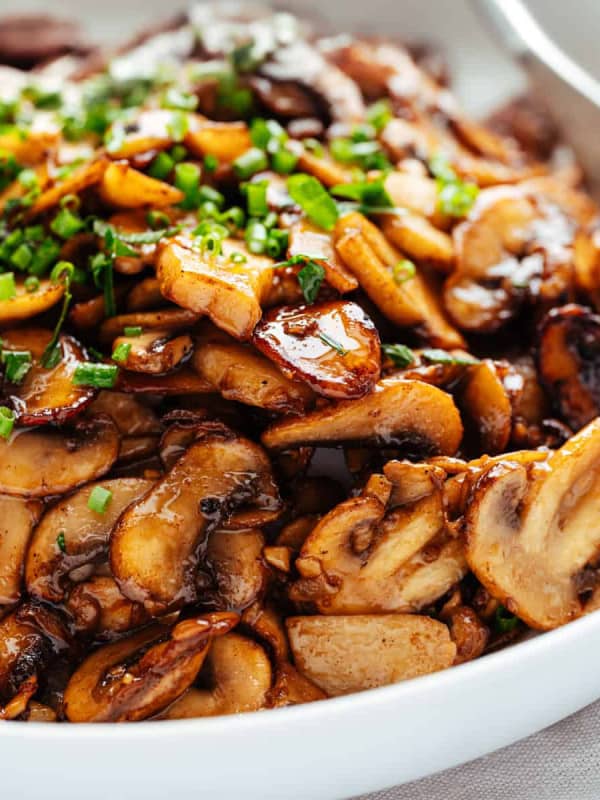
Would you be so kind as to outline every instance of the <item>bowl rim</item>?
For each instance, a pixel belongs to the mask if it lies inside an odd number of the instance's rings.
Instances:
[[[206,736],[222,736],[233,730],[240,734],[246,730],[255,732],[284,724],[293,725],[296,719],[300,719],[306,724],[318,724],[326,719],[329,724],[346,715],[364,712],[376,714],[378,708],[404,699],[412,695],[411,700],[425,699],[432,688],[438,691],[464,689],[477,680],[484,680],[497,672],[510,669],[523,660],[543,657],[549,652],[571,646],[586,638],[590,629],[600,626],[600,616],[590,613],[559,628],[534,635],[530,638],[479,658],[444,670],[397,683],[365,690],[351,694],[288,707],[236,714],[176,720],[147,720],[131,724],[103,723],[88,723],[49,725],[43,722],[36,722],[23,725],[0,725],[0,740],[16,733],[22,739],[68,741],[75,738],[124,741],[134,738],[144,740],[191,734]]]

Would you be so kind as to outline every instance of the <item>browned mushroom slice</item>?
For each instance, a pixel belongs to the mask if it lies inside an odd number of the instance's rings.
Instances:
[[[0,704],[0,721],[5,720],[12,720],[20,717],[26,712],[31,699],[38,689],[38,683],[37,676],[34,674],[27,678],[20,686],[15,696],[10,699],[5,705]]]
[[[574,244],[574,261],[575,277],[579,288],[590,293],[597,293],[600,288],[600,227],[595,225],[589,229],[581,230],[576,233]]]
[[[131,395],[120,392],[104,390],[97,395],[90,408],[90,413],[102,413],[111,416],[122,436],[140,436],[158,434],[162,431],[162,427],[154,411]]]
[[[119,448],[119,434],[111,418],[99,415],[91,418],[79,420],[73,427],[60,430],[17,429],[8,440],[0,439],[0,493],[30,497],[46,497],[65,493],[106,473],[116,460]]]
[[[192,688],[173,705],[160,715],[160,719],[175,719],[221,715],[253,711],[266,707],[267,703],[267,696],[272,684],[272,670],[270,661],[264,649],[257,643],[234,632],[215,640],[210,649],[200,676],[201,683],[205,672],[209,688],[203,689]]]
[[[209,572],[214,588],[214,602],[217,608],[240,610],[244,609],[253,603],[264,589],[266,581],[266,569],[261,557],[265,541],[261,531],[243,531],[235,532],[215,531],[210,535],[204,559],[205,568]]]
[[[444,292],[445,305],[454,321],[464,330],[493,331],[504,325],[514,316],[523,300],[532,291],[530,287],[542,282],[542,289],[533,289],[547,300],[559,297],[570,284],[571,274],[573,227],[560,209],[543,198],[527,194],[521,186],[488,189],[481,192],[467,220],[456,227],[453,233],[456,256],[456,270],[447,280]]]
[[[589,563],[595,561],[600,545],[600,533],[596,523],[600,482],[600,421],[596,419],[550,456],[540,468],[528,467],[506,460],[494,465],[479,478],[472,490],[465,517],[468,561],[473,571],[489,592],[511,611],[533,628],[550,629],[561,625],[583,613],[583,604],[579,595],[577,578]]]
[[[250,254],[238,240],[227,240],[223,242],[223,252],[222,256],[212,257],[195,248],[191,239],[180,236],[161,243],[158,250],[157,273],[163,295],[177,304],[194,312],[208,315],[214,324],[239,339],[248,339],[261,315],[261,306],[269,291],[273,278],[273,261],[268,258]],[[235,253],[240,253],[245,260],[232,262],[229,258]]]
[[[106,319],[100,328],[99,337],[102,342],[110,342],[124,334],[125,327],[141,327],[143,332],[167,330],[173,332],[192,326],[199,319],[199,315],[183,308],[171,308],[155,311],[141,312],[119,315]]]
[[[295,664],[302,673],[330,696],[342,695],[405,680],[444,669],[452,665],[456,654],[456,648],[445,625],[429,617],[399,614],[378,615],[291,617],[286,622]]]
[[[266,430],[262,438],[268,448],[282,450],[302,444],[336,445],[349,442],[364,442],[402,446],[410,449],[449,454],[455,453],[462,438],[462,426],[458,412],[450,396],[439,389],[419,381],[389,378],[381,380],[369,395],[359,399],[339,402],[311,412],[299,419],[281,420]]]
[[[93,400],[95,393],[93,388],[74,385],[73,378],[75,371],[80,361],[85,360],[84,350],[74,338],[62,335],[59,340],[61,359],[55,367],[47,369],[40,364],[40,360],[52,337],[52,332],[41,329],[12,330],[2,334],[2,346],[5,350],[29,352],[32,358],[31,367],[20,383],[14,384],[6,382],[4,390],[16,413],[19,424],[27,426],[41,425],[49,423],[63,424],[70,418],[79,413]]]
[[[154,277],[148,277],[138,282],[131,290],[128,294],[126,303],[128,312],[136,312],[154,310],[168,304],[161,292],[158,280]]]
[[[341,184],[352,182],[353,176],[352,171],[333,159],[329,153],[323,149],[320,153],[316,153],[303,146],[297,142],[293,142],[287,145],[291,151],[298,156],[297,170],[310,174],[316,178],[328,188]]]
[[[50,664],[57,654],[66,650],[70,642],[70,638],[62,618],[57,612],[32,602],[28,602],[21,605],[14,611],[0,621],[0,702],[12,699],[27,679],[41,672]]]
[[[320,521],[305,541],[295,565],[301,577],[291,588],[290,595],[294,601],[313,601],[322,614],[375,613],[392,611],[409,612],[417,611],[433,603],[467,573],[463,542],[448,536],[445,523],[443,493],[430,478],[430,490],[422,499],[395,507],[392,502],[386,514],[386,500],[368,493],[373,475],[363,495],[346,501],[335,508]]]
[[[481,620],[473,609],[464,605],[460,605],[443,617],[449,627],[451,637],[458,649],[454,663],[459,664],[479,657],[485,651],[490,637],[490,630]]]
[[[175,205],[184,199],[184,194],[180,190],[169,184],[146,175],[132,168],[127,161],[112,162],[102,174],[99,189],[99,193],[103,201],[109,205],[119,208],[131,209],[147,207],[162,207]]]
[[[131,599],[143,603],[153,614],[194,599],[196,595],[195,576],[199,558],[199,549],[208,534],[241,505],[255,503],[265,507],[278,508],[279,502],[278,493],[272,478],[268,458],[258,446],[229,432],[222,426],[207,425],[204,438],[196,438],[167,474],[146,496],[129,507],[120,518],[111,536],[110,553],[112,571],[123,593]]]
[[[172,371],[189,358],[192,352],[193,346],[191,337],[187,335],[173,336],[169,331],[153,330],[154,331],[131,337],[125,336],[117,337],[113,343],[113,352],[117,352],[117,348],[125,348],[126,355],[119,362],[123,368],[134,372],[161,375]]]
[[[72,722],[99,722],[134,721],[144,719],[160,711],[182,695],[195,679],[209,651],[211,643],[215,638],[228,632],[238,621],[237,614],[221,613],[187,619],[171,628],[163,625],[155,625],[135,635],[101,648],[87,658],[72,676],[66,688],[64,700],[67,719]]]
[[[326,699],[327,695],[312,682],[305,677],[291,663],[283,662],[277,665],[274,683],[269,693],[268,704],[269,708],[279,708]]]
[[[113,578],[108,576],[94,576],[88,580],[77,585],[70,594],[65,606],[72,616],[75,630],[79,635],[91,636],[95,639],[125,633],[148,622],[151,618],[142,605],[124,597]]]
[[[201,157],[208,155],[213,156],[220,162],[231,162],[253,146],[247,124],[241,121],[227,122],[219,122],[206,119],[195,123],[185,136],[185,146],[195,155]]]
[[[438,199],[438,190],[435,180],[422,175],[409,172],[396,171],[389,172],[384,182],[385,189],[395,206],[406,209],[428,219],[435,227],[445,229],[448,225],[448,220],[439,212]]]
[[[139,274],[146,266],[153,265],[156,248],[156,242],[150,242],[137,245],[129,244],[128,247],[136,252],[136,255],[118,256],[114,259],[114,267],[117,272],[127,275]],[[108,222],[118,234],[138,234],[147,232],[150,226],[147,221],[147,214],[139,209],[131,211],[120,212],[111,216]]]
[[[23,719],[29,722],[40,722],[44,723],[49,722],[56,722],[58,718],[56,711],[49,706],[39,703],[36,701],[30,701],[28,705],[27,709],[22,718]]]
[[[334,232],[335,248],[350,270],[355,274],[364,290],[385,315],[396,325],[405,326],[419,325],[431,343],[443,347],[460,347],[464,345],[462,337],[447,321],[438,298],[419,271],[412,276],[403,273],[401,267],[402,256],[389,243],[383,235],[372,223],[359,213],[353,212],[339,219]]]
[[[192,369],[185,367],[177,371],[164,375],[153,375],[145,373],[140,373],[121,371],[117,383],[117,388],[124,393],[160,395],[190,395],[205,394],[214,392],[214,387],[206,381]]]
[[[175,112],[164,109],[152,109],[142,111],[134,119],[118,120],[111,125],[107,135],[111,142],[118,143],[111,147],[110,154],[113,159],[128,159],[143,153],[165,149],[173,143],[173,125]]]
[[[337,301],[310,306],[284,307],[267,312],[254,330],[253,343],[269,358],[276,363],[287,377],[302,380],[318,393],[331,398],[346,398],[359,397],[369,392],[380,376],[380,345],[377,330],[368,316],[355,302]]]
[[[540,374],[556,407],[565,421],[577,431],[600,413],[600,383],[597,376],[600,363],[600,317],[587,308],[573,304],[552,309],[540,325],[538,351],[538,366]]]
[[[343,294],[357,289],[359,284],[356,278],[345,266],[335,251],[331,234],[320,229],[308,221],[303,219],[291,225],[289,233],[288,259],[297,256],[306,256],[311,260],[320,264],[325,270],[325,276],[328,283],[335,289]]]
[[[26,218],[32,218],[58,205],[63,197],[70,195],[77,195],[85,189],[100,182],[109,164],[108,159],[102,156],[97,159],[89,162],[78,168],[61,181],[46,189],[26,211]]]
[[[64,284],[60,282],[54,283],[49,280],[42,280],[36,292],[30,293],[26,289],[23,281],[16,281],[16,292],[14,296],[4,300],[0,300],[0,325],[4,326],[28,319],[44,312],[51,308],[62,299],[65,289]]]
[[[459,395],[459,406],[463,412],[466,431],[474,433],[481,452],[492,455],[502,452],[506,449],[511,435],[513,414],[511,400],[493,361],[485,360],[468,368]]]
[[[410,258],[422,262],[429,263],[440,271],[446,273],[451,270],[454,262],[454,246],[451,238],[445,231],[441,231],[433,225],[423,216],[407,212],[400,215],[387,215],[383,218],[382,227],[384,234],[390,241]]]
[[[193,367],[200,377],[208,383],[226,399],[282,413],[299,413],[311,405],[314,397],[312,392],[304,383],[287,378],[277,366],[249,346],[237,342],[222,335],[209,335],[197,340],[192,361]]]
[[[42,511],[41,503],[7,495],[0,495],[0,608],[4,605],[12,605],[20,599],[25,557],[33,529]]]
[[[71,572],[88,566],[88,573],[93,571],[93,566],[107,560],[109,536],[118,518],[124,509],[151,489],[154,481],[132,478],[117,478],[89,484],[72,495],[61,500],[47,511],[36,528],[27,556],[26,569],[26,585],[31,596],[59,604],[64,598],[65,592],[71,582],[69,576]],[[99,486],[110,492],[112,497],[104,513],[97,513],[89,508],[90,495]]]

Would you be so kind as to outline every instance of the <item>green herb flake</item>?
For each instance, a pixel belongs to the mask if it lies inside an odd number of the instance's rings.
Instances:
[[[112,500],[112,492],[109,490],[101,486],[95,486],[90,495],[88,501],[88,508],[92,511],[99,514],[104,514]]]
[[[381,348],[383,352],[393,363],[396,367],[405,368],[416,362],[416,356],[412,349],[405,345],[401,344],[383,344]]]
[[[287,189],[291,197],[303,210],[309,219],[324,230],[332,230],[338,218],[338,212],[335,202],[321,183],[315,177],[302,173],[290,176],[287,181]]]
[[[341,356],[345,356],[349,351],[339,342],[320,329],[318,335],[321,341],[333,349]]]
[[[66,554],[65,531],[60,531],[56,538],[56,544],[60,551]]]

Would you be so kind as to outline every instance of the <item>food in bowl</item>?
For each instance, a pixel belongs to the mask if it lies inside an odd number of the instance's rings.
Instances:
[[[85,722],[178,719],[274,708],[341,695],[430,673],[479,657],[533,630],[553,629],[597,608],[600,535],[594,518],[599,484],[600,243],[595,202],[584,192],[582,173],[541,112],[521,101],[483,125],[466,118],[447,88],[444,71],[428,51],[381,40],[320,37],[290,15],[201,4],[173,24],[139,38],[119,54],[66,55],[30,72],[2,67],[0,150],[0,326],[3,379],[0,423],[0,717],[15,720]]]

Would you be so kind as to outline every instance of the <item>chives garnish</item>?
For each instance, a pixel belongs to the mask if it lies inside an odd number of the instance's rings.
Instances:
[[[327,345],[333,349],[341,356],[347,355],[348,351],[342,344],[326,333],[320,330],[318,334],[319,338],[323,343]]]
[[[257,220],[250,220],[246,229],[245,236],[246,243],[249,251],[254,254],[264,254],[268,237],[268,231],[265,225],[261,222]]]
[[[320,227],[326,230],[331,230],[338,218],[338,212],[335,202],[323,186],[316,178],[303,173],[299,173],[288,178],[287,183],[288,192],[292,198],[304,211],[309,219]]]
[[[122,363],[126,362],[129,356],[132,347],[133,346],[129,343],[122,342],[115,348],[112,354],[112,359],[118,363]]]
[[[369,124],[372,125],[377,133],[381,132],[392,118],[393,114],[391,104],[388,99],[383,99],[374,103],[367,108],[366,117]]]
[[[238,264],[247,263],[247,258],[242,252],[237,251],[230,254],[229,259],[232,263]]]
[[[272,155],[272,166],[274,171],[280,174],[289,174],[294,171],[298,162],[298,156],[283,147]]]
[[[381,348],[385,355],[391,359],[395,366],[402,368],[408,367],[410,365],[415,362],[415,354],[410,348],[402,344],[383,344]]]
[[[63,553],[66,552],[65,533],[64,531],[60,531],[56,538],[56,543],[58,547]]]
[[[402,259],[392,266],[392,274],[394,281],[398,286],[413,278],[416,273],[416,268],[414,263],[407,259]]]
[[[66,207],[63,207],[58,213],[50,225],[52,231],[61,238],[67,240],[80,231],[84,226],[83,220],[76,214],[75,214]]]
[[[12,265],[21,270],[26,270],[33,258],[33,250],[25,243],[21,243],[11,255],[9,259]]]
[[[444,154],[438,153],[431,158],[428,165],[431,172],[437,180],[438,196],[438,206],[441,212],[449,216],[460,217],[465,216],[471,209],[479,193],[479,188],[475,183],[463,182],[457,175]]]
[[[118,374],[118,366],[102,363],[80,362],[76,367],[73,377],[73,384],[81,386],[88,386],[98,388],[113,388],[116,382]]]
[[[175,186],[183,192],[185,196],[181,204],[182,208],[188,210],[194,209],[198,206],[200,201],[199,194],[200,179],[201,173],[200,168],[195,164],[186,162],[175,165]]]
[[[88,499],[88,508],[92,511],[99,514],[104,514],[106,511],[112,499],[112,492],[101,486],[95,486],[92,491]]]
[[[208,172],[212,173],[217,169],[218,165],[218,160],[214,155],[210,154],[206,154],[204,157],[203,162],[204,167]]]
[[[519,621],[517,617],[506,609],[503,605],[499,605],[496,610],[495,615],[495,625],[499,632],[504,633],[512,631],[517,626]]]
[[[125,326],[123,330],[125,336],[130,337],[136,337],[142,334],[142,326]]]
[[[455,355],[442,349],[432,348],[430,349],[425,349],[421,351],[421,357],[426,361],[430,363],[436,363],[446,365],[451,365],[470,366],[479,363],[477,359],[471,356],[467,356]]]
[[[266,216],[269,210],[267,200],[267,190],[268,182],[266,180],[255,183],[250,183],[246,185],[245,189],[248,213],[250,217],[262,217]]]
[[[72,263],[65,261],[59,261],[53,269],[50,276],[51,281],[55,283],[60,281],[64,282],[65,288],[61,313],[54,329],[52,337],[43,354],[40,360],[41,365],[47,369],[52,369],[59,363],[61,356],[61,351],[58,343],[61,329],[64,323],[72,296],[70,291],[71,285],[71,281],[75,271],[75,267]]]
[[[5,376],[8,381],[16,384],[22,381],[29,371],[32,365],[32,359],[31,352],[27,351],[19,351],[3,350],[1,353],[1,360],[5,367]]]
[[[25,279],[24,284],[25,288],[28,293],[34,293],[38,291],[40,287],[40,282],[38,278],[34,276],[30,276]]]
[[[150,176],[160,180],[165,180],[171,173],[175,165],[175,161],[170,155],[163,151],[157,155],[150,165],[148,172]]]
[[[13,272],[6,273],[0,274],[0,301],[4,301],[9,300],[16,296],[16,286]]]
[[[233,230],[238,230],[244,227],[245,221],[245,214],[242,208],[238,206],[233,206],[220,214],[218,218],[219,222]]]
[[[251,148],[234,160],[232,165],[237,177],[243,180],[247,180],[255,174],[268,168],[268,161],[267,156],[264,151],[255,147]]]
[[[307,303],[312,304],[316,299],[325,276],[325,269],[319,264],[313,261],[308,261],[302,269],[298,273],[297,278],[305,299]]]
[[[12,433],[14,427],[15,419],[14,411],[5,406],[0,406],[0,438],[9,439]]]

